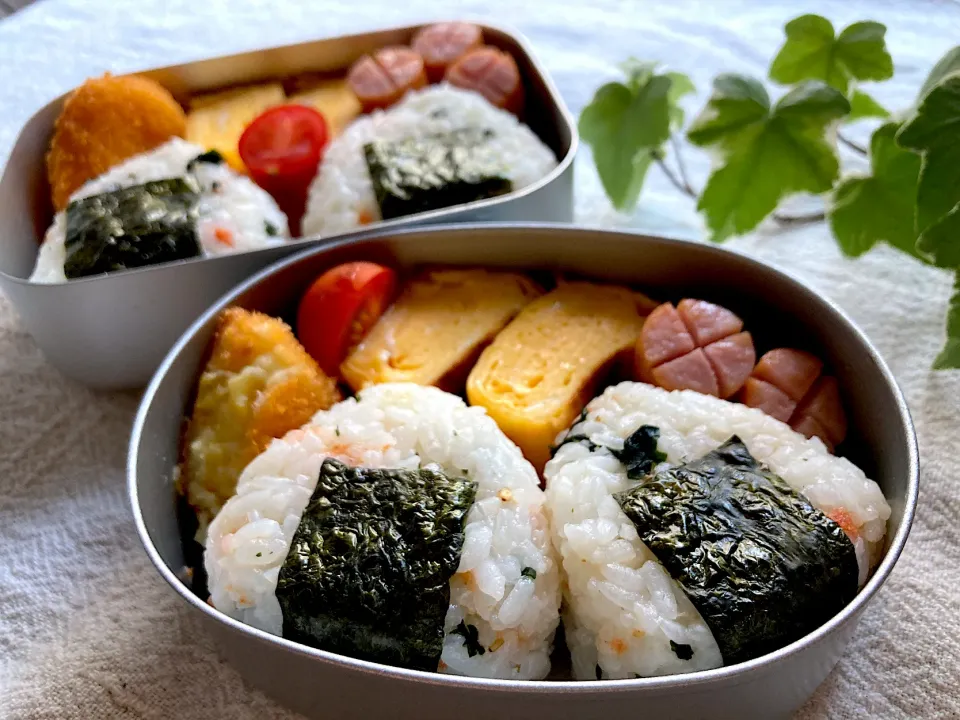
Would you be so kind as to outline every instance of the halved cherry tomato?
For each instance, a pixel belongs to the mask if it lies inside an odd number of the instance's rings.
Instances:
[[[253,180],[273,197],[287,216],[292,235],[299,236],[301,219],[306,206],[308,188],[317,172],[317,168],[329,139],[327,124],[323,116],[312,108],[303,105],[292,104],[272,107],[256,117],[244,131],[238,142],[238,151]]]
[[[358,344],[387,308],[392,300],[396,284],[396,273],[391,269],[371,262],[352,262],[333,267],[315,280],[300,301],[297,319],[297,336],[304,347],[328,375],[335,377],[339,375],[339,366],[351,349]]]

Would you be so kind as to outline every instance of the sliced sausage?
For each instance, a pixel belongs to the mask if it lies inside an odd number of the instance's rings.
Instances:
[[[675,307],[669,303],[662,304],[651,312],[644,322],[635,352],[636,378],[671,390],[688,389],[725,398],[732,396],[741,388],[753,369],[756,358],[752,338],[748,332],[741,332],[743,325],[742,320],[726,308],[700,300],[684,299]]]
[[[811,416],[806,416],[791,422],[791,427],[797,432],[809,438],[819,437],[830,452],[834,451],[834,444],[830,441],[825,428]]]
[[[347,75],[348,84],[361,103],[364,112],[387,108],[399,100],[407,91],[424,87],[427,81],[423,58],[411,48],[397,46],[380,49],[372,56],[364,56],[354,63]]]
[[[833,377],[821,375],[823,362],[811,353],[789,348],[779,348],[765,353],[753,370],[739,397],[744,404],[761,409],[770,416],[787,423],[795,430],[808,437],[819,437],[831,451],[846,437],[847,421],[840,397],[838,381]]]
[[[743,322],[739,317],[724,307],[700,300],[690,299],[683,299],[678,303],[677,310],[684,323],[698,346],[704,346],[741,331],[743,327]]]
[[[493,105],[518,115],[522,112],[524,98],[523,87],[518,67],[512,55],[491,46],[483,46],[468,51],[448,67],[445,78],[452,85],[480,93]]]
[[[714,396],[719,396],[719,389],[717,379],[704,351],[698,348],[693,351],[660,365],[652,370],[652,377],[657,385],[667,390],[680,390],[687,389]]]
[[[725,398],[734,395],[743,385],[750,375],[756,361],[755,349],[749,332],[739,332],[706,345],[703,350],[716,377],[719,388],[719,396]]]
[[[799,431],[798,426],[808,420],[812,420],[822,427],[826,435],[826,439],[834,446],[839,444],[845,438],[847,431],[847,422],[840,397],[838,381],[833,377],[821,376],[810,391],[800,402],[791,420],[791,426]],[[823,435],[817,434],[823,439]]]
[[[753,371],[754,376],[779,388],[795,401],[802,399],[810,389],[822,371],[823,363],[816,356],[804,351],[787,348],[778,348],[764,354]]]
[[[416,33],[411,44],[412,48],[422,56],[429,82],[438,82],[442,80],[449,66],[469,50],[483,45],[482,30],[476,25],[463,22],[445,22],[427,26]]]
[[[749,377],[745,382],[740,399],[744,404],[761,410],[770,416],[785,423],[789,423],[791,417],[796,407],[796,402],[776,386],[756,377]]]
[[[645,320],[641,334],[644,353],[637,353],[637,359],[644,361],[644,368],[640,374],[647,375],[656,366],[690,352],[696,347],[676,308],[671,303],[664,303],[653,310]]]

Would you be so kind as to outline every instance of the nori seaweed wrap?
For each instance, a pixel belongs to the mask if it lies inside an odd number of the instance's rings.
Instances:
[[[65,259],[64,272],[69,279],[199,256],[201,251],[196,229],[199,188],[185,178],[170,178],[122,188],[84,198],[70,203],[66,211]]]
[[[279,576],[276,592],[283,614],[283,637],[311,646],[366,660],[415,669],[436,671],[443,647],[444,621],[450,603],[449,581],[460,563],[466,516],[476,497],[476,483],[427,469],[412,470],[353,468],[329,457],[321,465],[317,486],[304,512]]]
[[[461,204],[510,192],[513,184],[504,175],[500,161],[488,151],[488,141],[494,135],[491,130],[464,128],[445,133],[396,141],[376,140],[364,145],[364,155],[382,217],[389,219]]]
[[[614,496],[642,539],[691,600],[711,630],[727,665],[752,659],[789,644],[825,623],[855,597],[858,585],[858,567],[854,546],[840,527],[777,476],[759,465],[736,435],[719,448],[686,465],[662,470],[637,486]]]

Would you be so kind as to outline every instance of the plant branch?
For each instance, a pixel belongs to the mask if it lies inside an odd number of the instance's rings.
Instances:
[[[680,176],[685,188],[689,194],[696,195],[691,186],[686,170],[681,150],[681,147],[676,134],[671,134],[670,139]]]
[[[671,133],[670,140],[673,148],[677,166],[679,171],[679,176],[666,164],[664,155],[661,151],[654,155],[655,160],[663,173],[671,183],[681,192],[693,199],[697,199],[698,193],[694,189],[690,183],[687,175],[685,165],[682,158],[681,149],[675,135]]]
[[[679,174],[674,172],[666,163],[663,154],[654,155],[656,162],[666,177],[676,189],[693,199],[697,199],[698,193],[690,184],[681,152],[681,147],[675,135],[670,135]],[[802,215],[786,215],[778,213],[773,213],[772,218],[780,225],[789,226],[816,223],[826,219],[825,213],[821,211]]]
[[[664,162],[663,158],[657,157],[656,161],[661,170],[670,182],[674,185],[676,189],[693,199],[696,199],[697,194],[690,185],[675,174],[668,165]]]
[[[792,216],[794,215],[785,215],[778,213],[773,213],[772,218],[779,224],[788,226],[814,223],[823,221],[827,218],[824,211],[817,212],[803,215]]]
[[[837,137],[840,143],[846,146],[850,149],[865,157],[868,155],[868,150],[863,146],[849,139],[838,132]]]

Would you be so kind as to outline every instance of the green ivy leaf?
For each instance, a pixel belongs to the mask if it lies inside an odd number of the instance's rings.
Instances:
[[[942,80],[946,77],[960,71],[960,47],[955,47],[946,53],[931,70],[923,84],[917,96],[917,104]]]
[[[851,110],[849,115],[845,118],[845,122],[852,122],[863,119],[870,118],[878,118],[885,119],[891,116],[889,111],[881,105],[873,98],[870,95],[858,89],[853,92],[850,98]]]
[[[837,177],[839,166],[835,148],[825,138],[828,126],[849,112],[849,102],[839,91],[819,82],[806,82],[790,91],[771,109],[768,94],[760,82],[752,78],[726,74],[715,79],[713,95],[688,132],[688,138],[694,144],[716,150],[720,161],[709,178],[697,207],[704,213],[714,241],[719,242],[733,235],[749,232],[772,212],[786,195],[799,192],[822,193],[830,189]]]
[[[670,86],[669,78],[659,76],[650,78],[634,92],[626,85],[619,83],[609,83],[598,90],[592,101],[582,112],[579,122],[579,130],[584,141],[591,145],[597,169],[606,193],[618,210],[628,210],[636,204],[646,174],[654,155],[669,137],[669,105],[667,96]]]
[[[949,212],[926,229],[920,236],[917,243],[917,249],[931,259],[933,263],[939,267],[951,269],[960,267],[960,203]]]
[[[657,64],[630,58],[619,66],[626,76],[625,83],[612,82],[602,86],[580,116],[579,129],[582,139],[592,147],[597,170],[606,193],[617,210],[630,210],[636,205],[647,171],[654,160],[664,155],[663,146],[669,138],[671,127],[682,126],[683,114],[678,105],[679,98],[695,90],[687,75],[672,72],[656,75]]]
[[[935,360],[933,366],[934,370],[953,369],[960,369],[960,270],[956,270],[953,292],[948,309],[946,328],[947,339],[943,348]]]
[[[682,97],[695,92],[695,87],[691,79],[685,74],[677,72],[669,72],[665,74],[671,81],[671,85],[668,96],[671,129],[676,130],[682,128],[684,121],[684,111],[679,105],[679,101]]]
[[[631,57],[617,65],[626,78],[626,85],[635,91],[647,83],[654,73],[659,63],[652,61],[644,61]]]
[[[782,84],[791,85],[804,80],[821,80],[845,94],[852,81],[885,80],[893,76],[893,63],[885,44],[885,26],[876,22],[858,22],[847,27],[837,37],[830,21],[821,16],[809,14],[794,19],[785,26],[787,40],[771,64],[769,74],[771,79]]]
[[[858,256],[868,251],[878,242],[885,242],[916,257],[915,200],[921,157],[896,145],[895,138],[899,123],[887,123],[876,130],[871,139],[870,154],[872,172],[871,176],[857,176],[846,178],[837,185],[828,208],[828,217],[834,235],[843,252],[851,256]]]
[[[898,132],[897,141],[901,146],[923,154],[923,158],[917,195],[917,229],[922,233],[954,208],[960,200],[960,73],[956,73],[945,78],[927,94],[913,115]]]

